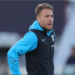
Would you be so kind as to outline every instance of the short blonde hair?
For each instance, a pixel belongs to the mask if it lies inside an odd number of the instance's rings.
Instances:
[[[51,9],[53,12],[53,6],[47,3],[42,3],[40,4],[35,8],[35,12],[36,16],[40,14],[40,12],[44,9]]]

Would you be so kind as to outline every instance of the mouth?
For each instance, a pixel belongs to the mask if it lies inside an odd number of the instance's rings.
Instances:
[[[51,26],[53,24],[46,24]]]

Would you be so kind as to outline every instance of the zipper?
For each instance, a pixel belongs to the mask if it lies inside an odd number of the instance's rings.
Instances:
[[[48,37],[49,45],[49,51],[50,55],[49,53],[50,61],[50,70],[52,70],[52,64],[51,60],[52,62],[51,55],[51,47],[50,40],[50,36]]]

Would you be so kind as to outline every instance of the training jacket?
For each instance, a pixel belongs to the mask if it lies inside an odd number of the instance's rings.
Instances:
[[[12,75],[21,75],[21,72],[19,70],[19,56],[26,54],[26,62],[28,63],[25,63],[28,64],[30,62],[30,63],[33,61],[30,61],[28,62],[27,58],[28,60],[28,54],[26,53],[28,53],[32,52],[33,53],[32,51],[36,51],[39,49],[36,49],[41,47],[37,45],[40,45],[38,44],[39,42],[39,38],[36,31],[35,32],[31,30],[37,30],[43,32],[45,31],[42,29],[36,19],[36,21],[35,21],[33,23],[29,28],[29,32],[26,33],[23,38],[16,43],[16,44],[11,47],[7,54],[8,62],[9,67],[12,73]],[[53,30],[52,30],[47,33],[45,33],[45,35],[48,39],[49,36],[49,39],[52,38],[53,42],[55,41],[55,34]],[[49,62],[52,63],[50,62],[51,58],[51,53],[52,49],[51,51],[51,46],[53,47],[54,47],[54,43],[51,45],[49,43],[51,42],[48,42],[48,40],[43,38],[42,37],[42,42],[46,40],[48,43],[49,46],[50,45],[50,47],[48,46],[50,48],[44,47],[47,48],[48,52],[50,49],[50,54],[48,54],[50,58]],[[53,48],[52,59],[53,58],[54,50]],[[27,72],[28,72],[28,68],[27,68]],[[51,66],[50,71],[51,69],[52,68],[53,69]],[[28,66],[26,64],[26,67]],[[42,51],[43,53],[43,48]],[[46,50],[45,48],[44,51]],[[42,60],[41,62],[43,63]],[[47,65],[48,67],[48,62]],[[44,71],[43,69],[42,71]],[[41,71],[40,73],[42,73]],[[41,56],[40,57],[41,59]],[[33,70],[33,67],[32,68]],[[49,71],[49,68],[48,69]]]

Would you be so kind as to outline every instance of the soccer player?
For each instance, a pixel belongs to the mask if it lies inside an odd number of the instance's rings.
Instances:
[[[19,70],[19,58],[20,56],[25,54],[26,60],[26,68],[28,75],[54,75],[54,64],[53,60],[54,50],[55,38],[55,34],[53,30],[53,20],[54,22],[53,13],[53,6],[47,3],[42,3],[38,5],[35,10],[36,15],[36,19],[33,23],[29,28],[29,32],[26,33],[23,38],[16,43],[16,44],[11,47],[7,54],[8,60],[8,64],[10,69],[12,73],[12,75],[21,75],[21,72]]]

